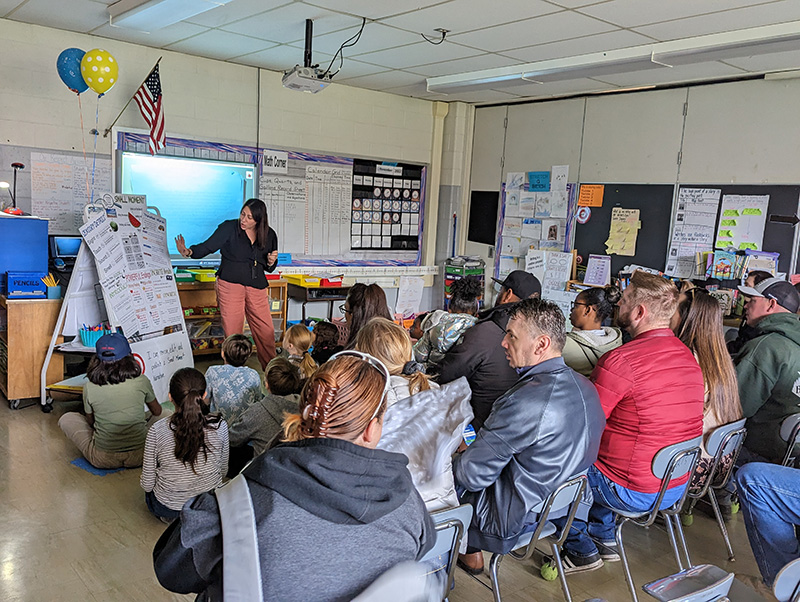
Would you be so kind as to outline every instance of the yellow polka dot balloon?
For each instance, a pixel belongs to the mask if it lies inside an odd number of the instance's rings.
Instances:
[[[114,86],[118,78],[118,65],[116,59],[108,52],[102,49],[97,48],[86,52],[81,61],[81,73],[87,85],[100,96],[106,93]]]

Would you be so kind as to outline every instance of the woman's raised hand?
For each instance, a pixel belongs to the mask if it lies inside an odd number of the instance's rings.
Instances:
[[[277,263],[278,259],[278,251],[276,250],[268,254],[268,265],[273,265]]]
[[[182,256],[187,257],[191,257],[192,251],[186,247],[184,238],[180,233],[175,239],[176,245],[179,252]]]

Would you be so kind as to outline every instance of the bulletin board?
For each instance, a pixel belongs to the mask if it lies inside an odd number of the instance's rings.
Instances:
[[[721,190],[720,202],[725,195],[769,195],[769,199],[763,241],[762,251],[775,252],[780,253],[778,271],[788,273],[798,273],[798,264],[792,270],[791,260],[795,230],[790,224],[770,222],[769,215],[791,216],[800,213],[800,185],[699,185],[681,184],[680,188],[713,188]],[[647,266],[660,268],[660,266]]]
[[[251,147],[173,138],[168,137],[164,154],[217,161],[253,162],[258,168],[258,196],[266,203],[271,227],[278,233],[279,252],[292,254],[292,266],[336,267],[341,266],[419,266],[421,262],[421,247],[424,222],[426,179],[427,166],[421,165],[308,153],[299,151]],[[117,136],[117,150],[133,152],[147,152],[148,138],[146,134],[119,132]]]
[[[664,268],[668,250],[672,207],[675,187],[671,184],[605,184],[602,207],[591,207],[591,215],[586,223],[575,222],[574,233],[574,247],[583,263],[587,261],[590,254],[607,255],[605,242],[608,238],[613,208],[638,209],[641,225],[637,238],[635,254],[633,256],[611,255],[611,264],[612,274],[618,273],[625,265],[636,264],[661,270]]]

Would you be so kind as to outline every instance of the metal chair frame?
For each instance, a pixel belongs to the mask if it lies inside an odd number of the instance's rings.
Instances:
[[[706,496],[712,508],[727,549],[730,562],[735,560],[735,556],[725,524],[721,514],[718,500],[716,496],[716,490],[725,488],[731,478],[740,451],[746,435],[745,418],[731,423],[720,426],[711,433],[707,442],[707,450],[713,457],[711,468],[701,489],[697,492],[688,491],[688,496],[691,500],[689,507],[690,512],[698,501]],[[722,459],[729,454],[733,454],[732,461],[723,474]],[[721,477],[721,481],[715,486],[714,482]]]
[[[438,544],[440,538],[444,538],[451,529],[453,534],[449,549],[449,559],[447,567],[447,578],[442,591],[441,601],[447,599],[454,580],[454,573],[459,549],[472,517],[472,507],[469,503],[457,507],[440,510],[431,513],[431,517],[434,521]],[[420,562],[424,561],[435,555],[443,553],[435,543],[434,547]],[[455,514],[464,513],[465,522]],[[465,516],[468,508],[469,517]],[[440,516],[443,520],[436,520]]]
[[[572,602],[570,591],[567,583],[560,552],[563,544],[568,534],[587,485],[587,476],[582,474],[572,478],[558,487],[541,503],[530,511],[538,514],[537,528],[531,533],[524,533],[517,539],[518,547],[507,554],[520,561],[530,559],[536,551],[536,545],[541,539],[550,538],[551,552],[557,567],[559,579],[566,602]],[[495,602],[502,602],[500,592],[498,570],[500,562],[505,555],[498,553],[494,553],[491,558],[489,568],[493,594]],[[568,507],[567,521],[559,537],[553,541],[551,536],[557,529],[548,520],[550,513]],[[524,548],[523,552],[518,551]]]
[[[642,512],[631,512],[611,508],[617,515],[615,539],[622,562],[627,584],[633,601],[638,602],[637,596],[622,538],[622,530],[627,521],[642,527],[648,527],[653,524],[659,512],[663,515],[672,549],[680,571],[685,569],[678,546],[675,531],[676,529],[687,565],[692,566],[679,515],[687,497],[690,483],[687,482],[680,499],[667,509],[659,509],[671,481],[687,474],[691,476],[694,472],[701,453],[700,447],[703,437],[698,437],[663,448],[654,456],[651,470],[656,477],[661,479],[661,485],[656,499],[650,509]]]
[[[800,412],[787,417],[782,421],[780,429],[780,435],[783,440],[787,442],[787,446],[782,463],[783,466],[794,466],[796,459],[793,455],[795,446],[800,442]]]

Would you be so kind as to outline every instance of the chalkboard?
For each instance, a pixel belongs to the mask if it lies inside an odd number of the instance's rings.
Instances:
[[[499,191],[471,191],[469,220],[468,225],[468,241],[489,245],[495,244],[496,232],[496,227],[498,216]]]
[[[607,254],[604,242],[608,240],[612,209],[617,206],[626,209],[638,209],[640,213],[641,228],[638,232],[635,255],[631,256],[611,255],[612,274],[618,273],[626,264],[636,264],[660,270],[664,268],[668,248],[674,188],[672,184],[605,184],[603,203],[601,207],[592,207],[589,219],[585,224],[576,223],[575,230],[574,246],[581,262],[586,263],[590,254]]]
[[[770,215],[779,215],[788,216],[797,215],[800,205],[800,185],[696,185],[682,184],[680,188],[714,188],[721,189],[720,206],[722,198],[726,195],[769,195],[769,201],[763,241],[763,251],[780,253],[779,266],[779,272],[798,273],[797,265],[792,270],[790,265],[794,238],[794,229],[790,224],[770,222]],[[662,269],[664,266],[648,266]]]

